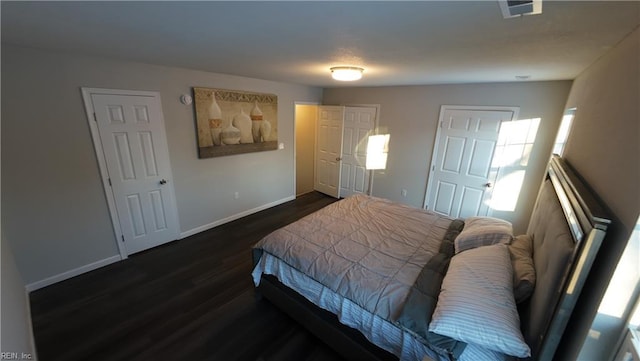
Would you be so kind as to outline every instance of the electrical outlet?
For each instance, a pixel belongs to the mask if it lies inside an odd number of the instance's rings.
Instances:
[[[234,199],[239,199],[239,192],[236,191],[234,194]]]
[[[406,197],[407,195],[407,191],[406,189],[402,189],[401,192],[402,197]]]

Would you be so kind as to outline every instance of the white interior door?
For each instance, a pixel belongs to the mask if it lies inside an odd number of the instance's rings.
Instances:
[[[179,232],[179,228],[168,149],[159,94],[146,92],[123,92],[119,95],[113,91],[106,93],[95,90],[89,90],[90,98],[99,135],[99,139],[108,175],[108,180],[121,232],[121,240],[128,255],[177,239]]]
[[[443,106],[440,115],[440,123],[436,138],[436,141],[425,201],[425,208],[455,218],[463,218],[479,215],[487,215],[489,208],[487,202],[499,169],[492,169],[491,165],[502,122],[510,121],[516,117],[517,108],[507,108],[503,110],[470,108],[464,109]]]
[[[344,113],[344,107],[340,106],[320,106],[317,123],[317,130],[315,176],[314,189],[336,198],[340,198],[340,168],[342,148],[343,125]]]
[[[368,193],[370,172],[366,170],[366,155],[368,138],[373,132],[375,127],[376,107],[346,107],[344,117],[341,173],[340,178],[340,197],[346,197],[358,193]]]

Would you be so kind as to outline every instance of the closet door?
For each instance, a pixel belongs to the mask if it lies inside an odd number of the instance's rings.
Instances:
[[[94,133],[94,145],[100,160],[103,154],[105,168],[102,170],[106,176],[105,189],[110,209],[114,218],[114,229],[123,258],[130,255],[177,239],[180,232],[167,143],[160,97],[160,93],[120,90],[82,88],[89,115],[89,121]]]
[[[496,109],[476,107],[463,108],[459,106],[454,107],[442,106],[439,127],[437,132],[425,203],[425,208],[453,218],[462,218],[489,215],[489,201],[499,170],[493,163],[493,159],[503,121],[508,122],[517,117],[518,108],[510,108]]]
[[[340,106],[320,106],[317,125],[316,140],[315,182],[314,186],[315,190],[337,198],[340,198],[340,171],[342,156],[343,124],[344,118],[344,107]]]
[[[366,169],[367,146],[369,136],[374,133],[376,113],[377,109],[374,107],[346,107],[344,117],[342,148],[342,159],[340,181],[340,197],[346,197],[358,193],[365,194],[369,192],[370,182],[370,171]]]

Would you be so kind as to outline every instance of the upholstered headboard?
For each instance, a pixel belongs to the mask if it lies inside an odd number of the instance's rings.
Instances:
[[[534,262],[537,276],[535,289],[530,299],[520,310],[523,335],[532,350],[532,359],[541,361],[552,359],[591,266],[610,222],[596,199],[566,162],[555,155],[549,164],[547,175],[538,197],[527,232],[532,237],[534,244]]]

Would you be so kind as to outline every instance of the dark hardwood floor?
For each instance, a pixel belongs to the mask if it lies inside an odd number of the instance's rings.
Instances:
[[[128,259],[33,292],[30,296],[34,332],[38,357],[40,361],[85,360],[260,360],[265,361],[304,360],[343,360],[338,355],[267,301],[256,299],[250,274],[252,267],[250,247],[265,235],[336,200],[318,193],[310,193],[295,200],[175,242],[134,255]]]

